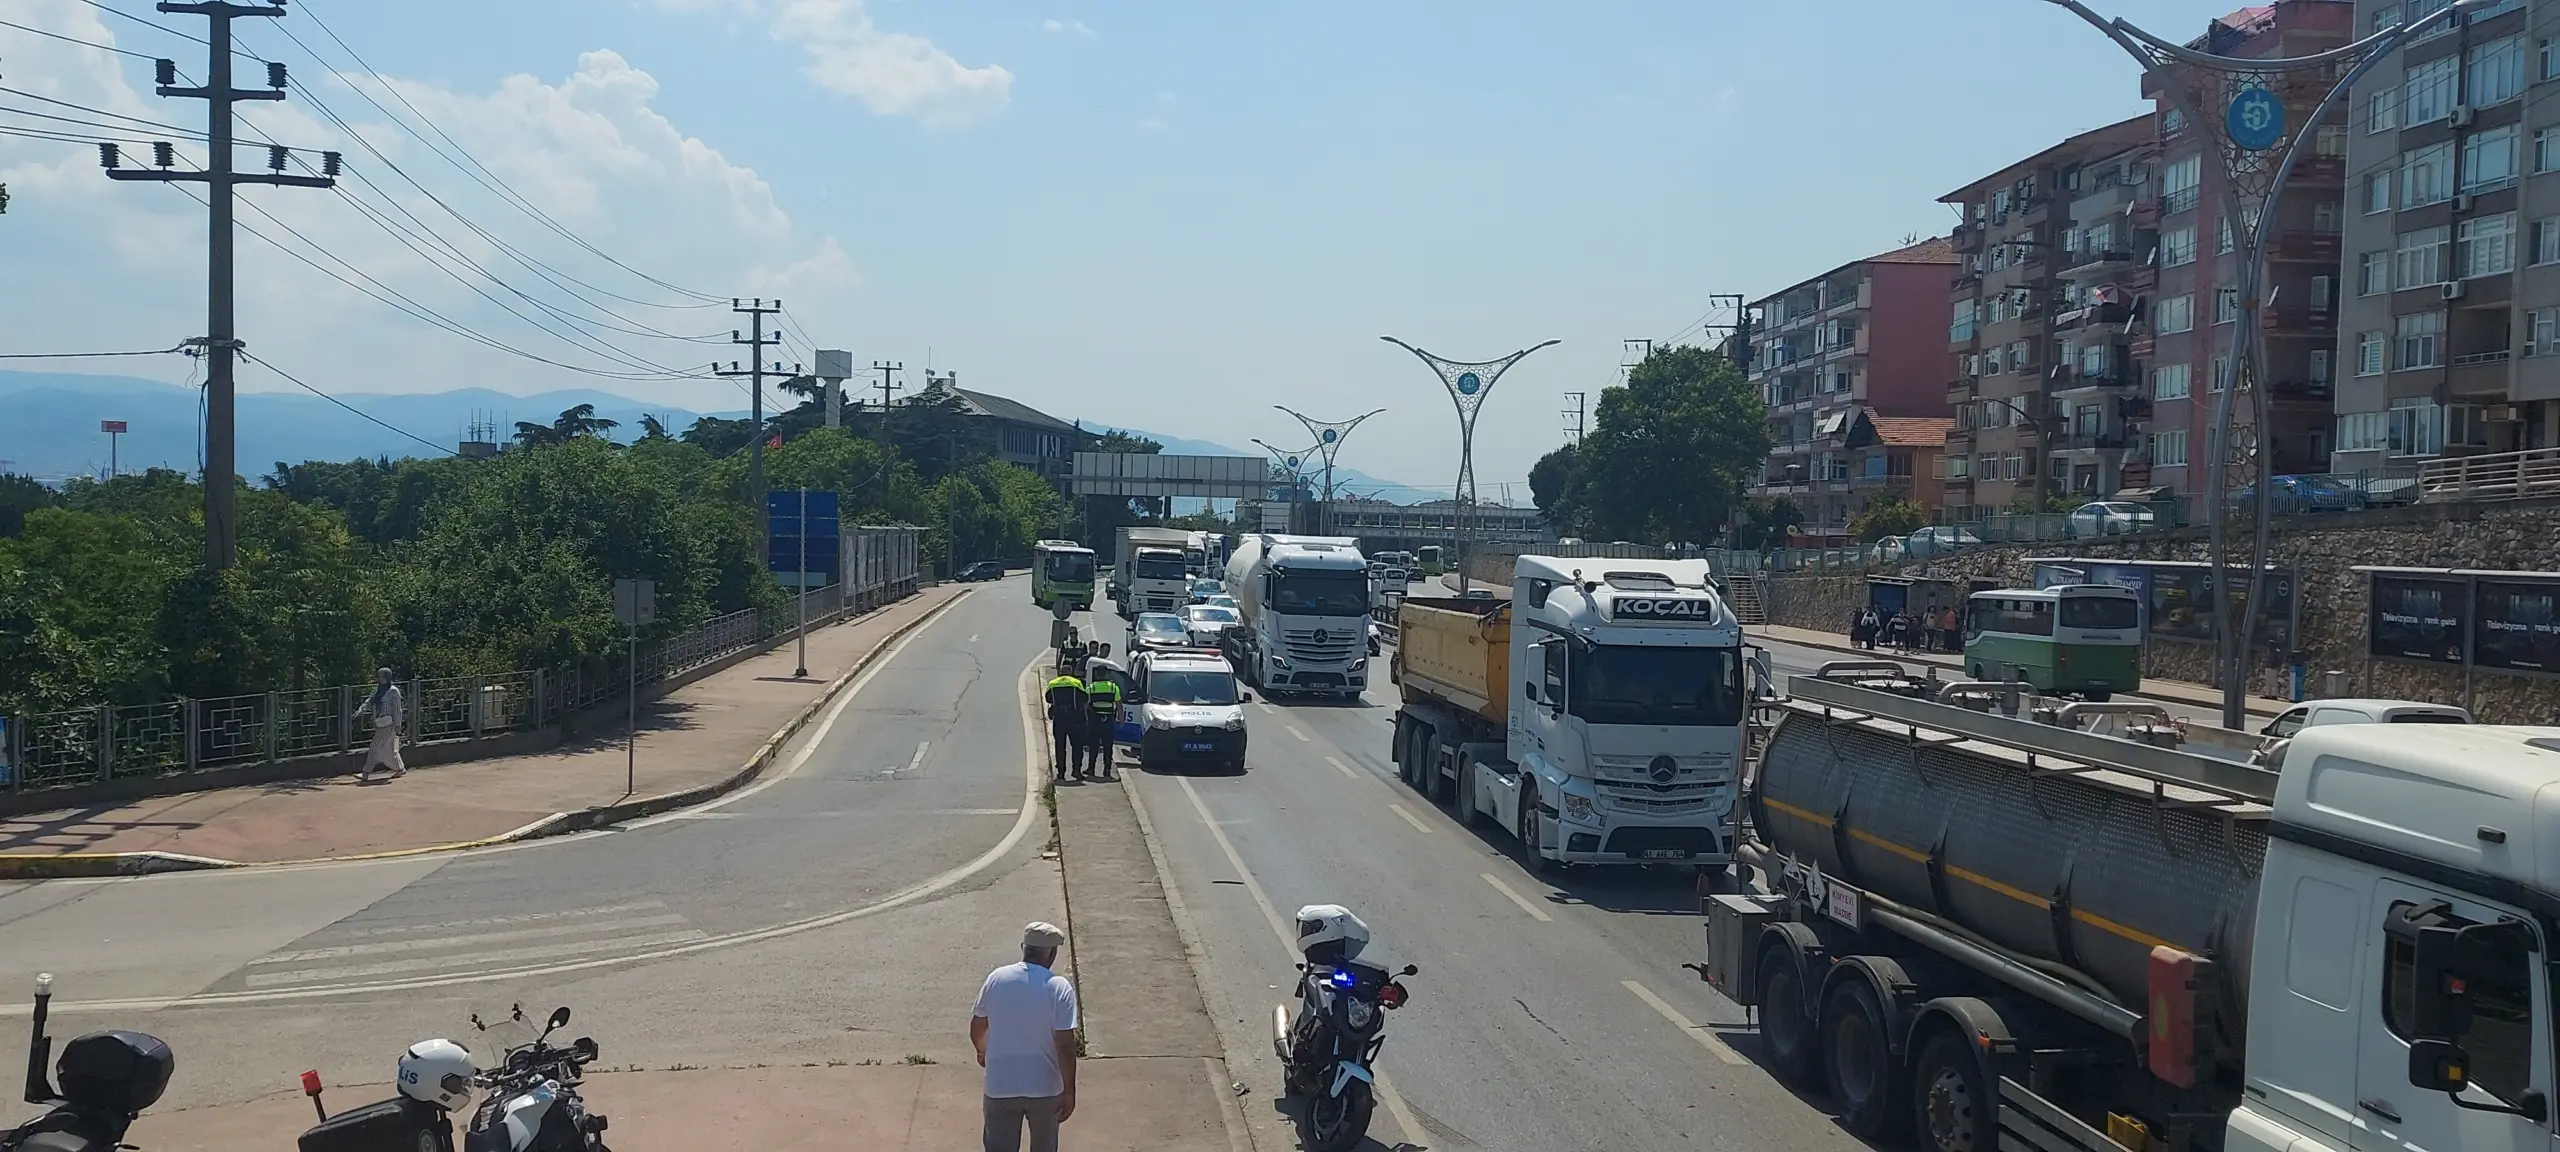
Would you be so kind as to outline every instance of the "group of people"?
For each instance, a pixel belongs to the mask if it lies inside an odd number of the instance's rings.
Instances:
[[[1075,648],[1061,647],[1060,672],[1047,683],[1044,695],[1052,737],[1054,780],[1111,779],[1114,756],[1114,732],[1122,699],[1121,686],[1093,665],[1107,662],[1109,646],[1098,642]]]
[[[1853,646],[1873,651],[1880,645],[1904,652],[1914,651],[1962,653],[1962,633],[1957,611],[1952,607],[1925,608],[1919,611],[1883,612],[1871,602],[1857,611],[1851,623],[1850,636]]]

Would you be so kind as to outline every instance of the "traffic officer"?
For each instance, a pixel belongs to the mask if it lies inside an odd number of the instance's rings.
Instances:
[[[1047,713],[1052,734],[1054,776],[1059,781],[1067,780],[1071,768],[1080,766],[1086,756],[1088,700],[1085,682],[1073,673],[1062,672],[1047,683],[1045,694]]]
[[[1088,666],[1091,671],[1086,690],[1091,726],[1088,735],[1088,748],[1096,777],[1110,778],[1114,754],[1116,723],[1122,699],[1121,688],[1097,665],[1109,666],[1107,661],[1098,659]],[[1080,762],[1077,774],[1078,779],[1087,778],[1084,766]]]

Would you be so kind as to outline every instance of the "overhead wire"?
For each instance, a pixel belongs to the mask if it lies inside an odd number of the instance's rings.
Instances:
[[[169,348],[122,351],[48,353],[0,353],[0,359],[65,359],[139,357],[175,354],[185,352],[188,346],[183,343]]]
[[[0,20],[0,27],[7,27],[39,36],[140,59],[155,59],[150,55],[21,24],[6,20]]]
[[[460,455],[457,450],[428,440],[355,407],[343,400],[306,382],[268,361],[242,349],[238,354],[244,359],[273,372],[287,381],[369,422],[430,448],[452,455]]]

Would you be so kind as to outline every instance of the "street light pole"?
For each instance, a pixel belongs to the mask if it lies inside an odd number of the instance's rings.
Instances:
[[[1296,451],[1284,450],[1258,438],[1251,438],[1251,442],[1262,447],[1271,454],[1275,462],[1284,468],[1289,478],[1289,499],[1292,509],[1305,478],[1303,463],[1309,455],[1318,451],[1316,446]]]
[[[1275,408],[1298,419],[1316,438],[1316,449],[1323,460],[1324,486],[1319,515],[1319,535],[1333,535],[1335,530],[1333,473],[1338,452],[1352,430],[1365,420],[1381,413],[1383,409],[1373,410],[1347,421],[1319,421],[1281,405],[1274,404]]]
[[[2319,125],[2370,69],[2419,32],[2439,22],[2457,20],[2497,0],[2458,0],[2443,9],[2330,50],[2305,56],[2256,60],[2224,56],[2164,41],[2122,19],[2103,19],[2079,0],[2045,0],[2090,24],[2131,55],[2192,129],[2215,144],[2223,221],[2235,237],[2237,252],[2237,320],[2215,400],[2207,473],[2211,597],[2224,728],[2244,726],[2247,671],[2263,597],[2272,505],[2271,400],[2264,379],[2264,333],[2259,318],[2266,246],[2285,183]],[[2230,591],[2227,485],[2233,450],[2232,404],[2244,377],[2253,388],[2254,523],[2246,602],[2234,636]],[[2267,88],[2268,82],[2298,72],[2334,73],[2346,66],[2300,125],[2286,124],[2286,103]],[[2232,90],[2223,118],[2203,116],[2199,93]],[[2245,195],[2256,199],[2254,221],[2240,202]],[[2183,78],[2197,78],[2194,93],[2185,88]],[[2272,165],[2266,157],[2282,147]]]
[[[1403,348],[1431,367],[1447,388],[1459,416],[1461,436],[1460,463],[1452,499],[1457,518],[1458,566],[1458,590],[1462,595],[1468,590],[1475,520],[1476,487],[1472,457],[1472,440],[1476,416],[1493,386],[1508,369],[1530,353],[1561,342],[1553,338],[1495,360],[1482,362],[1455,362],[1437,356],[1392,336],[1384,336],[1380,339]]]

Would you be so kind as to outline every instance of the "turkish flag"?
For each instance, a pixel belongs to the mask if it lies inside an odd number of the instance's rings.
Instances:
[[[780,433],[776,432],[768,439],[768,446],[776,448],[782,446],[783,439]]]

